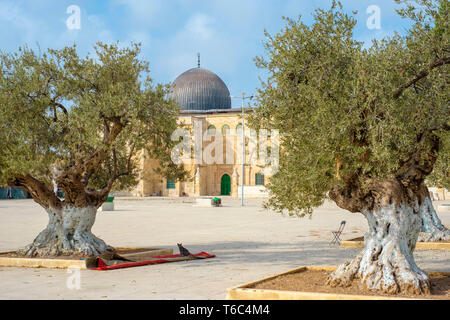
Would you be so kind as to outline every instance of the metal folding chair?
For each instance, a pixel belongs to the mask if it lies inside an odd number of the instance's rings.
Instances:
[[[341,233],[342,233],[346,223],[346,221],[342,221],[341,223],[338,231],[332,231],[333,237],[334,237],[331,243],[329,244],[331,245],[338,244],[339,246],[341,241],[340,237]]]

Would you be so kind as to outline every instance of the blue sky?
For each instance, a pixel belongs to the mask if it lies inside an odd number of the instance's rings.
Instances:
[[[311,14],[316,7],[329,8],[332,0],[122,0],[0,0],[0,49],[4,52],[11,52],[26,44],[34,48],[59,48],[76,43],[82,56],[92,50],[92,46],[98,41],[108,42],[119,41],[124,44],[132,42],[142,42],[142,58],[150,62],[151,76],[155,82],[164,83],[172,82],[180,73],[197,66],[197,52],[201,53],[202,66],[216,73],[225,81],[232,95],[240,95],[243,91],[251,95],[260,84],[259,77],[264,78],[264,72],[255,67],[253,58],[264,54],[262,43],[264,39],[264,28],[272,34],[281,30],[285,23],[281,16],[297,18],[300,13],[308,25],[312,21]],[[375,38],[379,39],[387,35],[392,35],[395,29],[401,33],[407,28],[408,22],[400,18],[393,10],[398,7],[393,0],[343,0],[344,9],[349,12],[358,10],[355,38],[368,44]],[[81,28],[77,30],[69,30],[65,24],[70,15],[66,11],[70,5],[77,5],[81,10]],[[370,15],[365,12],[370,5],[377,5],[381,10],[381,29],[368,30],[366,23]],[[240,107],[240,100],[235,100],[232,107]]]

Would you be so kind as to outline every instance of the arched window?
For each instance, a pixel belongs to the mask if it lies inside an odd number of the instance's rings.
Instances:
[[[236,127],[236,134],[242,134],[242,125],[240,122]]]
[[[258,173],[255,176],[255,185],[265,185],[265,179],[264,174]]]
[[[175,180],[169,179],[167,179],[166,189],[173,189],[177,188],[175,186]]]
[[[208,134],[213,135],[217,134],[216,133],[216,127],[214,125],[210,125],[207,130]]]
[[[230,133],[230,126],[226,124],[224,126],[223,124],[222,131],[222,135],[229,135]]]

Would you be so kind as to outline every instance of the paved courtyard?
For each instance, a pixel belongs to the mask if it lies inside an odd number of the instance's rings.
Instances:
[[[335,266],[356,255],[360,249],[344,249],[329,246],[332,236],[331,231],[337,229],[342,220],[348,221],[341,238],[346,239],[363,235],[367,227],[367,223],[361,214],[352,214],[329,202],[316,209],[311,219],[284,216],[262,208],[262,200],[250,198],[242,208],[239,200],[225,198],[221,208],[207,208],[195,207],[192,199],[163,199],[156,198],[141,200],[115,200],[116,212],[99,212],[93,232],[112,246],[173,248],[178,254],[176,243],[181,243],[193,253],[204,251],[218,256],[212,259],[188,261],[101,272],[86,270],[81,271],[81,287],[78,291],[69,289],[66,284],[70,275],[67,270],[35,269],[0,267],[0,299],[224,299],[226,288],[305,265]],[[0,202],[0,251],[11,251],[30,243],[47,224],[47,213],[31,200],[9,200]],[[450,252],[442,250],[416,251],[415,257],[419,266],[427,270],[450,271]],[[445,225],[450,226],[450,212],[437,212]]]

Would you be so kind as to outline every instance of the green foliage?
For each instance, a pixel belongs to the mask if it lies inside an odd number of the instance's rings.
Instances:
[[[63,172],[76,165],[79,169],[88,189],[104,188],[109,182],[114,180],[114,189],[128,188],[136,184],[139,172],[140,151],[146,148],[151,156],[160,160],[163,174],[178,178],[185,174],[182,168],[175,166],[169,158],[172,145],[170,137],[177,126],[178,106],[174,101],[165,99],[170,86],[160,84],[154,85],[151,78],[146,76],[149,72],[148,63],[139,59],[140,45],[134,44],[127,48],[120,48],[118,44],[107,45],[99,43],[94,47],[95,53],[84,58],[79,57],[75,46],[39,54],[26,47],[13,54],[0,54],[0,185],[16,175],[29,175],[44,182],[51,188],[51,181],[55,174],[54,169]],[[88,167],[89,160],[100,153],[106,154],[94,168]],[[118,128],[122,129],[116,137],[110,133]]]
[[[341,4],[335,1],[329,10],[317,9],[314,15],[314,23],[310,26],[305,25],[300,16],[297,21],[285,18],[288,24],[281,32],[273,36],[267,33],[265,45],[267,57],[256,57],[256,66],[268,70],[269,78],[258,92],[257,107],[249,122],[252,127],[280,129],[280,169],[271,179],[268,186],[272,196],[267,205],[280,211],[286,209],[291,214],[303,215],[312,213],[313,208],[320,205],[333,186],[347,184],[355,177],[363,183],[369,179],[387,179],[395,177],[402,172],[404,163],[415,153],[426,155],[431,151],[431,142],[420,137],[437,136],[441,138],[441,146],[435,173],[440,172],[436,180],[448,180],[449,164],[448,130],[449,120],[448,60],[442,65],[431,67],[433,63],[449,56],[448,1],[420,0],[416,6],[409,2],[398,13],[414,22],[406,36],[395,35],[380,41],[374,41],[369,49],[364,49],[362,45],[353,39],[353,32],[356,22],[355,18],[343,12]],[[427,74],[412,85],[406,85],[425,70]]]

